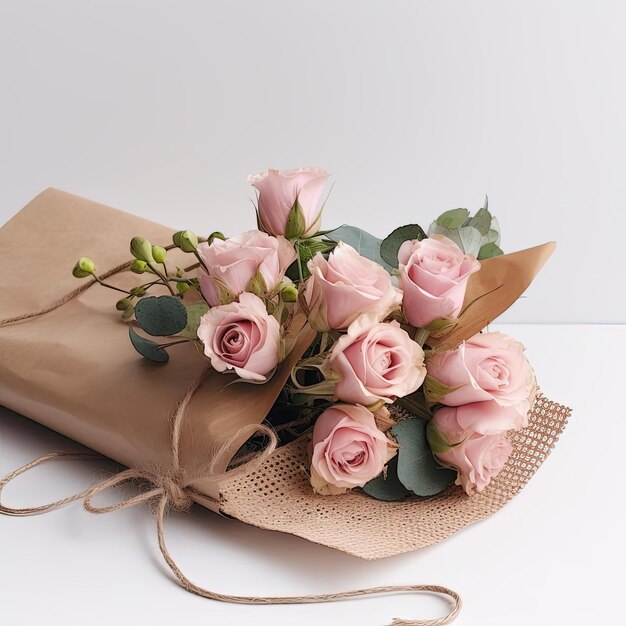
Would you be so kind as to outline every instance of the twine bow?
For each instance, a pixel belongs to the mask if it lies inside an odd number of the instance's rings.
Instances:
[[[277,437],[273,430],[263,424],[246,426],[229,438],[212,457],[213,461],[195,477],[188,476],[180,463],[180,439],[181,427],[188,404],[202,381],[202,374],[193,384],[176,410],[172,426],[172,466],[166,468],[160,467],[128,469],[68,497],[38,507],[12,508],[0,503],[0,513],[11,516],[27,516],[49,512],[77,500],[82,500],[84,508],[91,513],[100,514],[107,513],[149,502],[156,503],[157,539],[162,556],[181,586],[187,591],[208,599],[225,602],[252,605],[301,604],[333,602],[362,596],[402,592],[425,592],[445,595],[452,600],[452,607],[446,616],[429,620],[407,620],[395,618],[389,626],[442,626],[455,620],[461,608],[461,597],[453,590],[437,585],[397,585],[376,587],[329,594],[276,597],[250,596],[235,596],[214,592],[195,584],[185,576],[176,563],[167,548],[164,532],[164,519],[168,509],[187,510],[193,503],[193,496],[200,493],[193,488],[193,483],[201,478],[215,481],[241,473],[247,473],[260,465],[277,447]],[[216,473],[214,464],[218,458],[231,449],[241,435],[251,436],[259,432],[265,434],[269,442],[253,459],[227,472]],[[22,474],[48,461],[60,459],[73,460],[95,458],[101,458],[100,454],[85,452],[53,452],[38,458],[9,474],[0,481],[0,494],[7,484]],[[98,506],[93,503],[94,497],[107,490],[131,481],[144,483],[147,487],[138,494],[110,505]]]

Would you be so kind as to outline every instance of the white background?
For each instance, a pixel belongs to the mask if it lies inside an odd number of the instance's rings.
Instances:
[[[463,593],[466,606],[458,624],[618,623],[612,604],[626,582],[618,557],[623,554],[620,450],[626,434],[618,400],[626,335],[623,328],[589,325],[626,322],[623,239],[626,228],[626,3],[603,1],[302,1],[16,1],[0,0],[0,225],[45,187],[53,186],[178,227],[235,233],[254,224],[246,175],[269,167],[320,165],[334,172],[336,182],[327,206],[325,226],[354,222],[380,237],[405,222],[427,223],[442,211],[460,206],[479,208],[486,192],[503,229],[503,246],[508,252],[556,238],[558,251],[528,293],[502,320],[529,324],[504,327],[525,342],[546,394],[575,408],[574,417],[553,456],[519,497],[493,518],[431,549],[371,564],[288,536],[263,532],[201,511],[174,516],[167,528],[174,553],[193,580],[227,593],[301,594],[370,585],[407,582],[448,584]],[[152,623],[333,624],[380,624],[394,616],[438,616],[444,607],[437,600],[407,596],[316,607],[244,607],[219,605],[186,595],[165,575],[155,547],[152,522],[144,508],[96,518],[75,506],[40,518],[0,519],[0,610],[8,625]],[[20,417],[0,410],[0,475],[52,448],[68,447],[66,441]],[[7,488],[6,501],[31,505],[79,487],[93,476],[93,467],[74,464],[36,473]]]
[[[320,165],[334,172],[336,183],[326,209],[325,226],[355,223],[381,237],[403,222],[427,224],[442,211],[460,206],[478,209],[486,192],[504,230],[503,247],[510,251],[555,239],[559,250],[530,293],[534,302],[522,301],[504,318],[510,321],[626,322],[626,290],[622,289],[623,239],[626,228],[626,3],[593,0],[455,1],[280,0],[176,1],[81,0],[0,2],[0,223],[49,185],[178,227],[234,233],[255,223],[245,176],[272,167]]]

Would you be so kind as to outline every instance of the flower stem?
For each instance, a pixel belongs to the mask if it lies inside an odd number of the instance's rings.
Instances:
[[[153,264],[149,263],[148,262],[148,267],[150,267],[155,274],[160,278],[163,283],[168,289],[171,292],[169,293],[173,296],[177,296],[169,283],[169,282],[166,276],[163,275]]]
[[[430,334],[429,330],[423,328],[419,328],[415,330],[414,341],[418,343],[422,348],[425,343],[427,339]]]
[[[92,274],[92,275],[95,279],[101,286],[106,287],[110,289],[118,291],[125,294],[130,295],[130,292],[121,288],[106,283],[99,278],[96,274]]]

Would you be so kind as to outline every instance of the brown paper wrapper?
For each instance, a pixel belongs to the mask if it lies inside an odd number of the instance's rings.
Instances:
[[[138,233],[156,243],[169,242],[173,229],[49,188],[0,229],[0,262],[6,270],[0,277],[0,362],[0,403],[131,468],[171,464],[171,417],[193,380],[208,366],[205,360],[192,345],[177,346],[167,367],[147,362],[134,352],[109,290],[79,282],[70,273],[77,258],[87,255],[94,259],[100,276],[124,265],[129,260],[128,241]],[[313,494],[307,478],[306,436],[276,451],[261,467],[237,478],[194,483],[196,500],[208,508],[260,527],[288,532],[367,558],[377,558],[415,549],[439,541],[467,524],[490,515],[521,488],[549,452],[565,424],[568,410],[541,397],[534,408],[530,428],[516,435],[515,453],[502,473],[482,495],[469,498],[455,488],[431,499],[413,499],[398,503],[383,503],[356,492],[345,496],[326,497]],[[181,463],[191,476],[213,460],[216,472],[224,472],[244,440],[235,440],[227,451],[222,445],[244,426],[262,423],[287,379],[291,368],[312,340],[314,333],[303,325],[295,347],[267,385],[227,385],[228,378],[210,371],[191,401],[181,434]],[[549,246],[485,261],[468,288],[468,301],[490,292],[467,310],[460,324],[441,333],[440,345],[453,345],[479,331],[522,293],[551,251]],[[106,281],[124,288],[137,285],[137,276],[126,270],[116,272]]]

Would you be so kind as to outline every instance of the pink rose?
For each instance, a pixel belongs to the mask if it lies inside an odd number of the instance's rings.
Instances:
[[[443,452],[435,452],[436,457],[443,465],[452,466],[458,470],[456,484],[462,486],[469,495],[475,490],[480,492],[497,476],[511,455],[513,449],[504,432],[496,434],[484,434],[471,430],[466,430],[465,420],[472,421],[464,405],[460,407],[442,407],[434,415],[433,422],[444,438],[452,447]],[[496,411],[492,406],[488,411]],[[483,403],[491,405],[494,403]]]
[[[415,391],[421,386],[426,374],[423,349],[400,327],[399,322],[379,323],[376,314],[361,315],[348,327],[347,334],[341,336],[334,345],[331,353],[324,367],[324,372],[330,374],[329,378],[340,377],[335,386],[335,395],[340,401],[369,406],[380,400],[390,404],[397,397],[403,397]]]
[[[209,245],[207,242],[198,244],[197,252],[209,271],[200,270],[199,275],[200,286],[204,297],[212,307],[220,304],[220,291],[226,289],[235,297],[245,291],[257,272],[262,276],[268,292],[274,291],[281,281],[287,268],[298,257],[291,243],[283,237],[272,237],[258,230],[252,230],[226,240],[216,239]]]
[[[342,493],[351,488],[362,486],[382,472],[385,465],[396,453],[396,447],[376,426],[373,414],[363,406],[337,404],[323,412],[318,418],[314,426],[312,442],[313,446],[311,474],[311,482],[315,491],[323,495],[331,495]]]
[[[401,245],[398,255],[400,274],[400,286],[404,293],[404,311],[407,319],[412,326],[423,328],[438,319],[457,317],[461,309],[470,275],[480,269],[480,263],[471,255],[466,255],[454,242],[443,236],[435,234],[421,241],[406,241]]]
[[[536,392],[535,376],[531,366],[524,354],[524,346],[518,341],[500,332],[480,333],[469,340],[464,342],[455,350],[434,354],[427,362],[428,374],[445,386],[456,389],[438,399],[444,405],[455,406],[492,400],[502,407],[514,408],[522,418],[516,428],[526,427],[527,423],[527,415]]]
[[[392,285],[390,275],[382,266],[362,256],[352,247],[344,243],[339,243],[331,253],[327,261],[320,252],[307,263],[311,276],[307,279],[304,292],[304,299],[308,313],[309,322],[317,331],[327,331],[331,329],[346,329],[361,313],[374,313],[380,321],[401,303],[402,293]]]
[[[264,381],[276,367],[280,359],[281,331],[278,321],[267,313],[263,300],[251,293],[245,292],[240,295],[239,302],[213,307],[201,318],[197,337],[203,342],[205,355],[210,358],[211,366],[220,373],[232,368],[240,378],[256,381]]]
[[[321,214],[320,202],[322,193],[326,185],[329,173],[322,169],[309,167],[295,169],[279,170],[269,169],[262,173],[248,177],[248,181],[259,191],[258,206],[258,215],[260,227],[272,235],[286,235],[288,217],[297,200],[302,210],[305,224],[302,232],[295,235],[309,238],[320,230]]]

